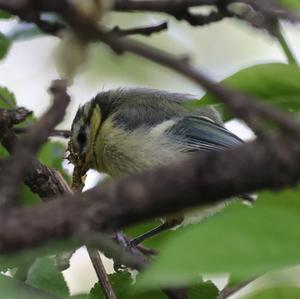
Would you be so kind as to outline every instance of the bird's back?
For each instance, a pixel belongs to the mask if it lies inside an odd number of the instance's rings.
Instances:
[[[198,116],[196,115],[206,116],[218,124],[222,124],[221,117],[215,109],[211,107],[206,107],[198,109],[192,109],[188,107],[188,102],[198,99],[197,97],[189,94],[175,93],[153,89],[143,88],[133,88],[131,89],[118,89],[100,93],[95,99],[96,102],[100,104],[104,117],[111,115],[112,111],[114,111],[114,120],[125,128],[129,130],[135,129],[140,126],[153,126],[171,118],[191,115]]]

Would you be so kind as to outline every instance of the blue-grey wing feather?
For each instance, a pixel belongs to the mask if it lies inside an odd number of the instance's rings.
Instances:
[[[176,138],[178,142],[186,146],[187,151],[202,151],[223,150],[227,148],[237,146],[243,143],[241,139],[229,131],[224,127],[204,117],[191,116],[187,116],[181,118],[171,127],[165,132],[173,138]]]

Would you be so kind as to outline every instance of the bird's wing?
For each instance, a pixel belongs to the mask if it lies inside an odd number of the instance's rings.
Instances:
[[[227,148],[237,146],[243,143],[241,139],[229,131],[224,127],[216,123],[205,117],[190,116],[186,116],[178,119],[175,124],[166,130],[166,133],[172,137],[172,138],[176,138],[178,142],[184,145],[188,151],[192,152],[197,151],[202,151],[223,150]]]

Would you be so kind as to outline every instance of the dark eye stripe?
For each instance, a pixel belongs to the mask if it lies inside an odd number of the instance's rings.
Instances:
[[[85,130],[82,128],[81,128],[77,137],[77,139],[79,147],[79,152],[83,152],[84,148],[86,144],[87,138]]]

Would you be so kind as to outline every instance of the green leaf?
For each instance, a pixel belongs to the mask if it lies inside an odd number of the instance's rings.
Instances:
[[[40,290],[33,288],[32,288],[25,284],[17,280],[11,278],[4,275],[0,274],[0,298],[7,299],[60,299],[59,297],[48,294]]]
[[[7,54],[10,47],[10,42],[8,38],[4,35],[1,32],[0,35],[0,60],[4,58]]]
[[[205,281],[207,282],[202,282],[199,284],[198,284],[191,286],[187,289],[188,299],[217,299],[219,292],[218,288],[210,281]]]
[[[112,286],[115,292],[117,297],[124,298],[129,298],[130,286],[132,282],[131,275],[127,272],[125,271],[121,273],[115,273],[108,276]],[[102,287],[101,287],[98,282],[91,290],[89,299],[105,299],[105,296],[102,290]]]
[[[116,273],[109,275],[109,278],[117,298],[132,299],[168,299],[167,295],[160,289],[158,285],[154,286],[151,290],[143,290],[139,285],[140,273],[137,277],[137,284],[133,283],[133,282],[129,273],[125,271],[121,273]],[[217,287],[210,281],[205,282],[201,281],[198,275],[198,282],[193,285],[188,287],[187,290],[188,299],[216,299],[219,293]],[[92,289],[89,296],[89,299],[105,299],[105,296],[101,287],[98,282]]]
[[[0,19],[7,19],[11,18],[11,15],[7,12],[3,10],[0,10]]]
[[[89,294],[78,294],[80,295],[71,296],[69,299],[89,299]]]
[[[297,66],[277,63],[271,63],[269,64],[264,64],[252,66],[241,70],[227,78],[221,82],[225,85],[261,100],[292,112],[300,111],[300,70]],[[207,93],[201,100],[193,101],[191,105],[195,107],[199,107],[207,105],[217,105],[216,109],[224,110],[224,106],[213,96]],[[225,119],[231,118],[225,110],[226,114]]]
[[[300,1],[298,0],[279,0],[279,3],[283,5],[285,7],[291,10],[298,10],[299,12],[300,8]]]
[[[69,295],[69,291],[67,285],[61,272],[58,271],[55,262],[54,258],[48,257],[43,258],[39,258],[34,262],[29,271],[27,278],[26,283],[32,286],[46,291],[54,295],[56,295],[62,298],[67,298]]]
[[[109,278],[113,289],[117,297],[117,298],[132,299],[168,299],[168,297],[159,289],[150,290],[144,291],[136,287],[136,286],[133,282],[129,273],[125,271],[121,273],[116,273],[109,275]],[[105,299],[105,296],[101,287],[98,282],[93,288],[90,293],[89,299]]]
[[[28,206],[36,204],[41,203],[41,201],[40,197],[31,191],[27,186],[23,184],[21,188],[20,196],[18,202],[19,205],[22,206]]]
[[[279,287],[279,286],[271,289],[261,290],[241,298],[246,299],[293,299],[300,298],[300,288],[296,287],[289,286],[285,286]]]
[[[103,292],[102,288],[99,283],[98,284],[97,282],[91,290],[89,295],[89,299],[105,299],[105,296]]]
[[[48,141],[50,142],[45,143],[41,149],[38,155],[38,159],[44,164],[50,167],[54,168],[58,170],[62,170],[62,164],[63,160],[65,157],[65,147],[62,143],[58,142]]]
[[[7,89],[6,87],[0,86],[0,108],[7,109],[12,109],[16,107],[16,102],[14,94]]]
[[[67,251],[71,251],[81,246],[77,239],[72,239],[68,240],[64,239],[64,240],[49,241],[42,245],[36,247],[24,249],[20,251],[14,251],[6,253],[2,253],[0,256],[0,271],[6,271],[9,269],[15,268],[27,264],[40,257],[54,255],[63,252]]]
[[[1,145],[3,144],[0,144],[0,156],[1,158],[5,158],[9,157],[9,155],[5,148]]]
[[[39,161],[51,168],[53,168],[59,171],[63,176],[68,183],[72,182],[71,181],[71,177],[66,172],[63,168],[62,164],[64,159],[65,159],[66,154],[66,150],[64,145],[60,142],[48,141],[48,142],[44,144],[39,153],[38,156]]]
[[[185,228],[161,247],[161,253],[153,264],[143,275],[141,284],[150,287],[157,284],[168,285],[188,284],[197,281],[200,273],[231,273],[241,278],[248,278],[272,270],[294,265],[300,262],[300,232],[298,228],[300,224],[300,208],[295,206],[295,198],[300,198],[298,190],[288,192],[273,194],[273,203],[263,197],[260,199],[263,203],[251,208],[239,203],[232,204],[221,213],[203,222]],[[287,204],[275,204],[282,201]]]
[[[13,109],[17,107],[15,96],[12,92],[7,89],[6,87],[0,86],[0,108],[7,109]],[[26,119],[26,120],[16,126],[17,127],[25,128],[33,124],[36,120],[34,116],[33,115],[29,115]]]
[[[297,187],[292,189],[286,189],[282,191],[274,192],[267,191],[263,192],[260,193],[259,199],[255,205],[258,209],[261,205],[263,207],[273,206],[292,209],[297,212],[300,211],[300,186]]]

